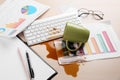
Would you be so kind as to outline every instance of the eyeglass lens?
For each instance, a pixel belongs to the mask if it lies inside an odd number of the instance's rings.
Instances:
[[[87,17],[89,14],[88,10],[83,8],[79,10],[78,11],[79,17]]]
[[[93,13],[94,18],[98,20],[103,19],[103,13],[100,11],[94,11],[94,15]]]

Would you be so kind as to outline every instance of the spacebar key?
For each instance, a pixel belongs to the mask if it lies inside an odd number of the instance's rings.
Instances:
[[[63,33],[59,33],[57,34],[51,35],[46,38],[50,40],[52,39],[55,39],[63,36]]]

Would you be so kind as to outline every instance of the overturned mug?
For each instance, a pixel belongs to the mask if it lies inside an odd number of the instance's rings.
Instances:
[[[63,39],[64,40],[66,41],[66,48],[70,51],[75,51],[80,48],[80,47],[83,43],[87,42],[88,39],[90,34],[89,30],[84,27],[80,25],[75,24],[68,22],[67,21],[64,32]],[[78,48],[74,49],[70,49],[68,45],[68,42],[75,42],[79,43],[79,44]]]

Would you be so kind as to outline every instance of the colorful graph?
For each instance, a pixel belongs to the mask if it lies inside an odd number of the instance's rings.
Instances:
[[[6,24],[6,27],[9,28],[16,28],[22,23],[26,20],[22,18],[21,18],[17,21],[19,22],[14,22]]]
[[[4,28],[0,28],[0,33],[2,33],[6,31],[6,29]]]
[[[116,51],[111,40],[110,39],[110,38],[107,33],[106,31],[102,31],[102,33],[97,34],[94,36],[89,38],[89,40],[85,45],[83,49],[83,50],[85,54],[86,56],[86,54],[89,55],[94,54],[105,53],[110,52],[108,53],[113,52],[115,52]]]
[[[30,5],[26,5],[28,6],[25,6],[21,9],[21,13],[26,15],[30,15],[35,13],[37,11],[36,7]]]
[[[8,35],[12,35],[18,30],[11,30]]]

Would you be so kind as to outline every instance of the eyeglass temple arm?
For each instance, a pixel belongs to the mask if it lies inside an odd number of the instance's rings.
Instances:
[[[103,19],[103,17],[102,17],[98,14],[93,14],[96,15],[101,19]],[[104,15],[103,13],[102,15]]]
[[[83,14],[87,14],[87,15],[90,13],[82,13],[77,15],[79,16],[77,17],[81,17]]]

